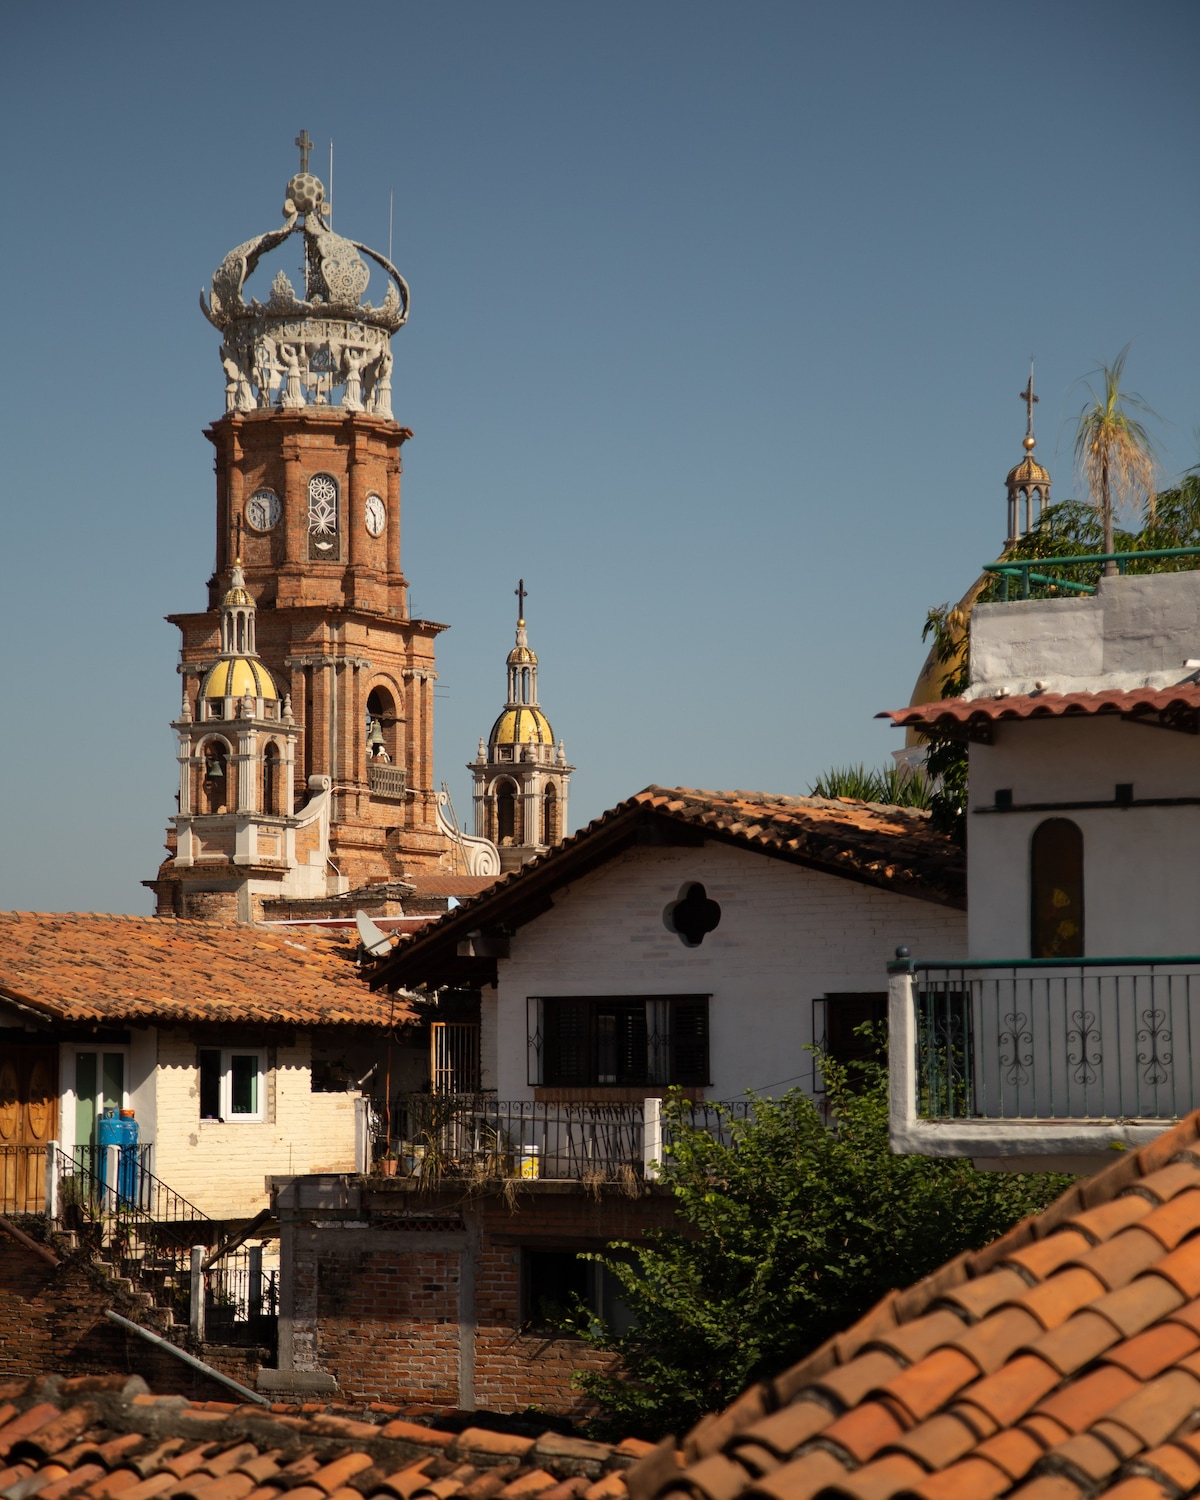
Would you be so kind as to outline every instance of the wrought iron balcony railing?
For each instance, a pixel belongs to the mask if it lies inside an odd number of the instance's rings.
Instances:
[[[392,1115],[390,1137],[381,1127],[374,1144],[375,1169],[386,1174],[415,1177],[431,1182],[450,1176],[484,1179],[547,1178],[583,1181],[654,1180],[671,1132],[657,1098],[640,1103],[503,1101],[488,1093],[439,1095],[425,1094],[401,1096]],[[746,1114],[750,1106],[745,1100],[723,1105],[697,1103],[686,1106],[691,1122],[728,1142],[733,1138],[729,1122]]]
[[[891,966],[891,1032],[894,1136],[900,1114],[944,1128],[958,1124],[1060,1127],[1111,1122],[1166,1122],[1180,1118],[1200,1102],[1200,956],[922,963],[906,959]]]

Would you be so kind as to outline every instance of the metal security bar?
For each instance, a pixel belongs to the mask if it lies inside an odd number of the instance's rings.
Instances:
[[[927,1120],[1174,1120],[1200,1104],[1200,1061],[1194,1043],[1200,1040],[1200,957],[1134,958],[997,961],[958,965],[907,962],[892,969],[911,973],[917,1049],[917,1116]]]
[[[278,1270],[263,1266],[263,1245],[251,1244],[228,1252],[205,1273],[205,1336],[208,1341],[223,1344],[275,1347],[277,1334],[278,1294]]]

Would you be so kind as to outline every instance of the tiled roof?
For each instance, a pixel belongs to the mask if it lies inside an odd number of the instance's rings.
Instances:
[[[875,717],[891,719],[898,727],[951,729],[969,727],[971,723],[1040,718],[1110,714],[1125,716],[1170,718],[1183,714],[1194,715],[1200,708],[1200,684],[1189,682],[1164,689],[1061,693],[1050,692],[970,699],[955,698],[879,713]]]
[[[46,1017],[65,1022],[128,1022],[182,1021],[384,1026],[410,1017],[398,999],[399,1011],[369,992],[352,960],[354,951],[343,938],[314,933],[292,934],[259,927],[184,920],[107,915],[4,912],[0,914],[0,995]]]
[[[391,1415],[400,1409],[377,1406],[347,1414],[324,1408],[193,1403],[176,1396],[152,1396],[140,1377],[88,1376],[69,1379],[55,1377],[0,1385],[0,1500],[63,1500],[70,1495],[93,1500],[245,1500],[403,1500],[532,1500],[624,1500],[623,1471],[651,1446],[631,1439],[615,1447],[548,1433],[536,1438],[473,1427],[454,1434]]]
[[[404,877],[406,883],[410,885],[418,896],[463,898],[476,895],[496,884],[497,876],[476,876],[470,875],[415,872]]]
[[[930,828],[928,812],[840,798],[801,797],[744,791],[709,791],[651,785],[607,812],[557,846],[492,885],[420,933],[401,939],[392,956],[377,966],[371,982],[375,985],[441,983],[444,966],[438,957],[430,970],[424,960],[449,950],[462,937],[496,920],[515,927],[548,908],[550,892],[592,870],[638,840],[639,831],[655,824],[668,831],[664,842],[716,840],[907,896],[956,907],[965,906],[965,866],[962,850]]]
[[[914,1287],[888,1295],[865,1318],[780,1377],[752,1387],[723,1413],[703,1420],[677,1450],[670,1439],[628,1476],[632,1500],[996,1500],[1087,1500],[1101,1492],[1129,1500],[1174,1500],[1200,1487],[1200,1122],[1200,1112],[1076,1186],[1042,1214],[1025,1221],[983,1251],[963,1254]]]

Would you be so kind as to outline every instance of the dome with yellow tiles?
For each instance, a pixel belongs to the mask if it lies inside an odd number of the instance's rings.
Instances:
[[[259,697],[268,701],[278,701],[278,693],[271,674],[258,659],[245,656],[233,656],[220,659],[206,674],[201,689],[201,696],[206,699],[239,698],[249,692],[252,697]]]
[[[507,662],[508,666],[519,665],[537,665],[538,661],[537,654],[527,645],[523,644],[515,646],[508,655]],[[523,626],[524,622],[519,622]]]
[[[553,746],[554,736],[550,723],[539,707],[523,704],[506,707],[493,725],[489,738],[490,746],[536,744]]]

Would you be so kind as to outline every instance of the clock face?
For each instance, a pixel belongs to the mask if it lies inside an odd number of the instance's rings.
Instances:
[[[365,503],[365,521],[366,527],[371,536],[376,537],[381,536],[386,524],[386,508],[383,500],[377,494],[369,494]]]
[[[252,495],[245,508],[246,521],[251,528],[259,532],[267,532],[274,528],[280,518],[282,507],[278,496],[271,489],[260,489]]]

